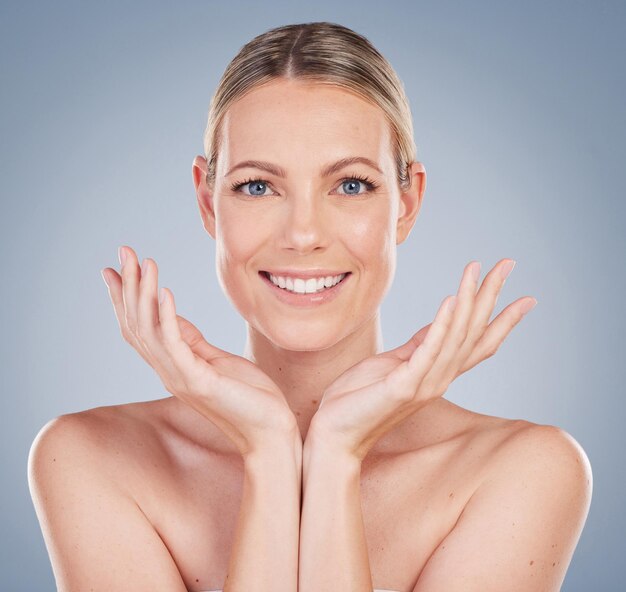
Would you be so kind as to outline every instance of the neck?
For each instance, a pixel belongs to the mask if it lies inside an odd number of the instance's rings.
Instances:
[[[366,358],[383,352],[383,344],[379,311],[357,330],[329,348],[313,351],[296,351],[284,349],[279,347],[249,325],[248,326],[244,357],[256,364],[279,386],[296,418],[304,441],[308,431],[311,420],[318,408],[323,394],[327,387],[346,370]]]

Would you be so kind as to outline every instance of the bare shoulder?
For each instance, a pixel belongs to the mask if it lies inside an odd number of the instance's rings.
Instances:
[[[154,422],[149,420],[145,412],[139,412],[140,408],[144,410],[149,403],[132,403],[130,404],[104,406],[58,416],[50,420],[40,429],[31,446],[29,457],[29,464],[34,469],[41,468],[47,461],[56,462],[58,457],[99,467],[100,471],[119,471],[127,467],[134,457],[145,457],[157,442],[158,431],[154,428]]]
[[[133,481],[130,477],[140,466],[141,449],[147,432],[136,416],[122,405],[99,408],[58,416],[44,425],[32,443],[28,460],[28,478],[31,495],[50,558],[58,590],[118,589],[151,590],[186,590],[174,560],[153,526],[135,500],[132,490]]]
[[[556,590],[560,588],[586,520],[592,493],[592,475],[590,462],[584,450],[571,434],[559,427],[518,420],[490,421],[482,420],[478,423],[485,428],[472,438],[472,442],[481,441],[489,443],[488,452],[484,457],[480,479],[452,529],[440,542],[420,573],[415,592],[444,589],[451,592],[479,589],[484,590]]]
[[[581,494],[591,494],[593,482],[591,464],[587,455],[580,443],[567,431],[557,426],[517,420],[518,425],[511,437],[494,458],[494,470],[505,475],[524,470],[538,478],[550,475],[551,480],[563,480],[571,484],[578,483],[576,490]]]
[[[556,565],[567,567],[586,520],[591,502],[593,486],[593,475],[590,461],[582,446],[570,433],[560,427],[517,420],[517,427],[491,457],[484,478],[464,510],[468,525],[473,515],[477,519],[493,514],[494,504],[502,504],[501,518],[508,514],[513,521],[509,523],[515,537],[526,537],[529,541],[542,530],[547,537],[543,543],[552,538],[552,548],[544,548],[557,558]],[[536,542],[535,549],[541,545]]]
[[[498,480],[519,482],[522,477],[525,485],[531,487],[540,481],[550,482],[553,486],[566,489],[573,495],[577,495],[584,506],[584,500],[590,500],[593,483],[591,464],[587,455],[580,443],[567,431],[555,425],[533,423],[525,420],[502,418],[471,413],[473,417],[471,433],[473,442],[484,441],[489,453],[485,457],[485,481],[492,483]]]

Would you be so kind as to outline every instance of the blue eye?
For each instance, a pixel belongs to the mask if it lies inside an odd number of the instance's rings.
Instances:
[[[231,191],[240,191],[241,188],[249,184],[251,193],[244,192],[244,194],[254,196],[264,196],[265,189],[267,188],[267,183],[260,179],[249,179],[245,181],[233,184],[231,187]],[[261,191],[257,194],[256,191]]]
[[[360,193],[359,191],[361,184],[360,180],[353,180],[343,181],[342,184],[344,190],[348,194],[356,195]],[[350,189],[347,189],[347,186],[350,186]]]
[[[343,179],[341,185],[344,189],[346,191],[345,195],[362,195],[367,192],[372,191],[378,187],[373,181],[366,177],[361,177],[357,175]],[[366,191],[359,192],[361,185],[365,185]],[[346,186],[350,187],[350,189],[346,189]]]

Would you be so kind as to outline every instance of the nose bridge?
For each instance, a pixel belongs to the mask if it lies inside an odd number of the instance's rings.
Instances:
[[[288,217],[285,228],[285,235],[289,245],[301,249],[311,248],[323,243],[325,234],[324,211],[325,204],[322,195],[317,193],[312,184],[307,187],[296,192],[289,196]]]

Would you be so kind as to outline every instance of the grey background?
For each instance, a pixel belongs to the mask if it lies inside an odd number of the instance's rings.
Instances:
[[[473,258],[483,261],[483,274],[504,256],[518,260],[494,313],[522,295],[534,295],[539,302],[494,356],[452,384],[445,397],[478,412],[563,427],[583,446],[593,465],[594,495],[588,519],[562,590],[621,590],[625,523],[623,508],[625,435],[623,347],[624,243],[625,17],[624,3],[603,1],[347,2],[133,2],[131,7],[115,2],[2,2],[0,23],[1,105],[2,372],[1,590],[54,590],[54,578],[27,487],[27,451],[39,429],[54,416],[98,406],[167,397],[157,376],[121,338],[99,269],[117,265],[117,246],[127,244],[158,262],[161,284],[172,288],[181,314],[191,319],[217,346],[242,354],[245,324],[220,291],[215,274],[213,240],[202,229],[191,178],[191,159],[200,153],[209,100],[226,65],[245,42],[273,26],[326,19],[344,24],[367,36],[391,62],[403,80],[412,105],[418,156],[427,168],[428,184],[422,211],[408,240],[400,248],[396,280],[382,307],[385,348],[395,347],[432,319],[442,298],[455,292],[464,266]]]

